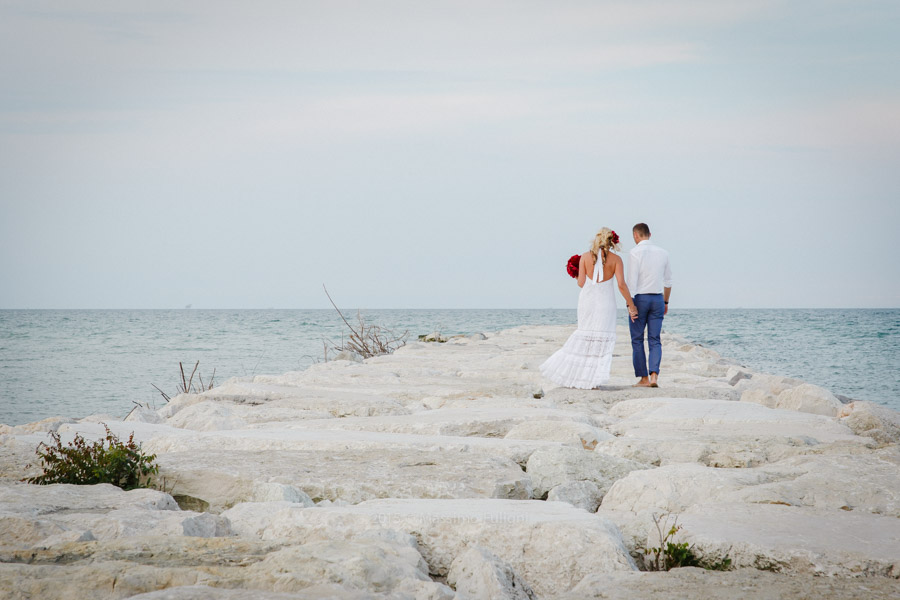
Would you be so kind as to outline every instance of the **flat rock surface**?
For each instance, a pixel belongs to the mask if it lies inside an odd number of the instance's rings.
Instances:
[[[272,516],[270,525],[259,528],[259,517],[244,512],[241,518],[254,520],[256,530],[262,539],[293,538],[302,539],[311,535],[327,535],[338,538],[369,530],[386,528],[414,535],[432,574],[446,577],[455,558],[472,544],[487,549],[507,564],[540,595],[571,588],[590,572],[612,570],[635,570],[636,566],[626,550],[616,526],[606,519],[564,503],[505,500],[405,500],[391,499],[369,501],[351,506],[283,510]],[[234,511],[225,515],[238,520]],[[269,511],[264,507],[259,507],[263,515]]]
[[[160,474],[172,482],[172,492],[205,500],[215,512],[252,498],[254,490],[259,483],[273,482],[292,486],[306,493],[313,501],[338,500],[354,503],[376,498],[506,498],[531,499],[532,489],[530,477],[514,462],[507,458],[476,453],[469,454],[411,449],[381,449],[376,452],[349,449],[340,451],[304,450],[232,451],[225,453],[206,450],[172,452],[159,455]]]
[[[61,416],[17,427],[0,426],[0,596],[8,598],[238,598],[374,598],[450,600],[482,597],[603,598],[896,598],[900,541],[900,414],[862,400],[844,405],[815,383],[758,373],[677,336],[664,334],[660,389],[633,388],[628,329],[619,327],[609,383],[596,390],[560,389],[540,376],[539,365],[563,344],[573,327],[522,327],[436,343],[412,342],[389,356],[317,364],[305,371],[232,379],[205,393],[179,395],[157,410],[138,408],[125,420],[99,415],[79,419]],[[19,480],[41,472],[34,450],[56,430],[67,444],[77,433],[92,441],[104,436],[103,422],[121,439],[132,435],[160,464],[159,490],[123,492],[109,486],[30,486]],[[727,556],[739,570],[725,573],[681,568],[665,574],[636,571],[645,565],[640,548],[654,542],[653,519],[665,515],[683,525],[672,541],[692,544],[695,552],[711,561]]]
[[[694,545],[700,554],[714,558],[728,555],[735,566],[827,576],[881,576],[900,579],[900,519],[864,513],[847,513],[838,517],[836,512],[815,511],[797,507],[761,504],[708,504],[695,506],[680,515],[679,523],[683,526],[683,540]]]
[[[897,580],[882,578],[842,578],[790,575],[745,568],[727,572],[717,572],[694,568],[683,568],[665,572],[611,573],[593,574],[585,579],[571,592],[559,597],[568,600],[709,600],[891,600],[897,597],[898,585]]]

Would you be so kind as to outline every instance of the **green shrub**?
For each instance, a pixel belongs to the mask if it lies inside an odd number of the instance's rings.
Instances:
[[[35,451],[41,460],[44,471],[42,475],[24,479],[29,483],[44,485],[58,483],[85,485],[109,483],[126,490],[150,486],[150,476],[158,473],[158,466],[153,462],[157,455],[144,455],[139,445],[133,441],[134,433],[130,435],[127,442],[123,443],[110,430],[107,425],[103,424],[106,431],[106,437],[90,444],[81,436],[77,434],[72,442],[63,447],[59,433],[49,432],[55,443],[51,445],[42,442]]]
[[[639,549],[643,554],[645,564],[650,571],[668,571],[674,568],[695,566],[709,570],[726,571],[732,569],[732,562],[727,554],[718,560],[701,559],[693,552],[693,546],[685,542],[677,543],[673,541],[675,536],[683,527],[677,523],[677,515],[670,528],[666,529],[671,516],[670,512],[659,516],[655,515],[653,519],[658,534],[659,546]]]

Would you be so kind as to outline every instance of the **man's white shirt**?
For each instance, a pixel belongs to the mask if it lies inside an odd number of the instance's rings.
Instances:
[[[672,276],[669,261],[669,256],[666,251],[648,240],[642,240],[637,246],[630,251],[626,275],[626,283],[632,296],[639,294],[658,294],[663,293],[663,288],[668,288],[672,286]]]

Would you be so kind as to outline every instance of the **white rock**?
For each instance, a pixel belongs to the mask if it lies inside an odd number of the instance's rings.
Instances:
[[[829,417],[790,410],[770,409],[753,403],[679,398],[649,398],[623,401],[610,408],[610,416],[622,419],[608,427],[618,438],[597,444],[597,451],[633,459],[650,464],[662,465],[683,462],[697,462],[711,466],[732,467],[750,467],[800,454],[831,452],[841,453],[865,451],[875,446],[872,440],[854,435],[846,426]]]
[[[566,421],[539,419],[524,422],[515,426],[505,435],[506,439],[540,440],[553,441],[574,445],[587,449],[594,449],[598,442],[612,439],[616,436],[588,424],[575,421]]]
[[[166,421],[169,426],[200,431],[212,431],[238,429],[247,428],[248,422],[236,414],[232,408],[224,404],[208,401],[203,401],[191,405],[182,409]]]
[[[778,408],[778,397],[765,388],[752,388],[742,392],[740,399],[741,402],[749,402],[761,405],[770,408]]]
[[[557,501],[566,502],[578,508],[582,508],[590,512],[595,512],[603,499],[603,493],[599,487],[592,481],[573,481],[556,486],[549,491],[547,498],[548,501]]]
[[[739,367],[733,366],[727,370],[725,377],[728,381],[729,385],[734,386],[738,384],[741,380],[750,379],[754,376]]]
[[[480,600],[533,600],[537,597],[529,585],[517,575],[511,566],[486,549],[478,546],[472,546],[456,557],[452,563],[447,578],[448,583],[454,588],[461,599]]]
[[[778,395],[777,404],[774,408],[778,408],[828,416],[837,416],[843,405],[832,393],[821,387],[806,383],[784,391]]]
[[[273,520],[279,518],[279,513],[297,508],[296,503],[284,501],[276,502],[246,502],[238,504],[223,512],[221,516],[228,520],[232,531],[239,536],[254,539],[262,539],[267,532]]]
[[[754,568],[745,568],[724,572],[688,567],[659,572],[623,572],[591,574],[570,592],[557,597],[563,600],[644,600],[650,599],[707,600],[758,600],[812,598],[834,600],[895,600],[897,580],[876,577],[856,578],[835,578],[761,571]]]
[[[634,471],[616,482],[603,498],[602,505],[604,510],[622,510],[636,513],[652,511],[662,512],[680,512],[693,505],[719,499],[726,494],[750,486],[769,481],[773,478],[760,469],[717,469],[694,464],[673,464],[650,470]]]
[[[291,503],[297,503],[306,506],[312,506],[315,504],[306,493],[298,489],[294,486],[271,482],[261,483],[254,483],[248,501],[253,502],[276,502],[285,501]]]
[[[158,424],[166,422],[158,413],[156,410],[141,406],[136,406],[126,417],[124,420],[130,422],[135,421],[133,422],[153,423]]]
[[[141,535],[211,537],[232,535],[228,521],[212,514],[180,511],[171,496],[154,490],[142,489],[126,492],[108,484],[85,486],[55,484],[47,486],[26,485],[0,486],[0,543],[16,548],[39,547],[70,541],[69,537],[104,540]]]
[[[796,507],[765,504],[711,504],[693,506],[689,511],[680,515],[679,522],[683,527],[676,541],[692,544],[697,555],[715,561],[727,555],[735,567],[750,567],[774,571],[832,576],[873,576],[900,577],[900,519],[870,514],[822,512]],[[658,542],[650,538],[650,544]]]
[[[179,394],[172,398],[161,408],[157,412],[162,419],[168,419],[185,408],[197,403],[203,402],[206,399],[201,394]]]
[[[236,504],[259,498],[256,491],[261,483],[279,483],[300,489],[313,501],[342,499],[352,503],[383,497],[412,498],[490,498],[494,497],[527,499],[533,497],[530,477],[511,459],[479,453],[460,455],[448,452],[385,448],[376,453],[363,449],[346,449],[342,451],[284,450],[251,451],[235,450],[226,453],[210,450],[171,452],[159,455],[160,475],[173,482],[173,493],[199,498],[209,504],[209,510],[219,512]]]
[[[892,444],[900,442],[900,412],[870,402],[856,401],[842,407],[839,415],[842,422],[858,435],[870,437],[883,444]]]
[[[270,554],[263,560],[247,567],[247,579],[249,584],[256,580],[269,581],[274,573],[278,578],[274,591],[285,592],[301,591],[313,585],[324,583],[335,583],[353,588],[381,592],[390,592],[407,578],[431,582],[427,566],[416,548],[414,539],[408,536],[408,541],[389,540],[377,537],[358,536],[351,540],[327,539],[305,543],[301,546],[289,547]]]
[[[342,360],[360,363],[364,361],[361,355],[351,350],[344,350],[339,352],[335,356],[330,359],[335,361]]]
[[[900,457],[882,458],[870,455],[828,455],[824,456],[800,456],[750,469],[716,469],[693,464],[674,464],[647,471],[635,471],[617,482],[602,500],[603,510],[642,512],[681,512],[695,505],[713,502],[732,503],[738,502],[789,505],[823,509],[864,512],[900,517]]]
[[[266,591],[257,589],[252,590],[240,589],[225,589],[200,585],[172,587],[129,597],[129,600],[247,600],[251,598],[255,600],[378,600],[387,598],[387,594],[376,594],[362,590],[354,589],[336,584],[322,584],[308,587],[302,590],[287,593]]]
[[[634,470],[648,468],[647,466],[634,461],[569,446],[562,446],[555,448],[541,449],[534,452],[529,458],[526,469],[531,478],[535,497],[542,498],[554,487],[567,483],[579,481],[590,481],[597,485],[603,494],[618,480]]]
[[[508,564],[541,596],[570,589],[589,572],[636,569],[614,524],[606,519],[563,503],[503,500],[396,500],[371,500],[348,507],[291,509],[278,515],[262,538],[300,538],[312,535],[326,535],[338,540],[371,529],[389,528],[415,534],[421,552],[433,574],[447,576],[454,559],[470,546],[477,545],[488,550]]]

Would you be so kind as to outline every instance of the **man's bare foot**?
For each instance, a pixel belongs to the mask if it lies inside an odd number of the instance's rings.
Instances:
[[[658,388],[658,373],[650,373],[649,380],[649,387],[656,388]]]
[[[641,377],[641,379],[635,384],[631,387],[651,387],[651,383],[648,377]]]

